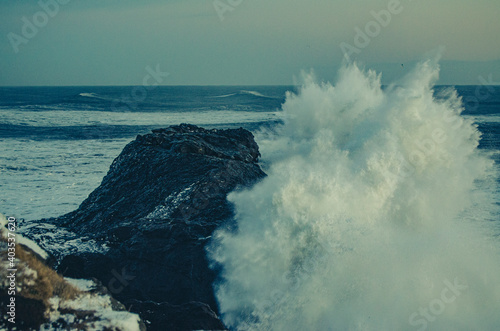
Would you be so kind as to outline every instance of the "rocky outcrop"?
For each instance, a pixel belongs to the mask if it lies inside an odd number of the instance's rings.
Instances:
[[[34,244],[16,234],[15,220],[8,220],[0,214],[0,278],[0,330],[61,330],[66,329],[77,330],[103,329],[118,331],[135,331],[146,330],[144,323],[140,320],[138,315],[127,311],[123,305],[110,296],[106,288],[100,284],[90,280],[80,280],[64,278],[46,264],[44,259],[39,253],[40,249],[32,249]],[[3,226],[8,223],[8,230]]]
[[[31,223],[25,233],[51,253],[58,270],[68,277],[85,278],[95,277],[108,287],[109,291],[131,311],[139,313],[151,330],[216,330],[225,328],[217,314],[218,310],[211,285],[217,274],[209,268],[205,248],[215,228],[231,225],[232,208],[226,197],[229,192],[249,186],[265,176],[257,163],[259,151],[251,133],[243,129],[209,130],[186,124],[155,130],[150,134],[139,136],[125,148],[112,164],[101,184],[75,211],[55,219],[47,219]],[[65,246],[65,236],[67,242],[78,239],[79,245]],[[54,234],[61,231],[59,238]]]

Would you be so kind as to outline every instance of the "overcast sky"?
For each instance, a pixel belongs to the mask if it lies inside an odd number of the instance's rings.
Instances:
[[[397,77],[427,52],[440,46],[446,47],[442,63],[441,84],[481,84],[479,76],[500,83],[500,0],[199,0],[40,0],[1,0],[0,5],[0,85],[141,85],[149,70],[160,71],[161,85],[243,85],[292,84],[301,71],[313,68],[320,79],[333,80],[347,50],[349,58],[381,72],[386,83]],[[53,3],[43,9],[41,3]]]

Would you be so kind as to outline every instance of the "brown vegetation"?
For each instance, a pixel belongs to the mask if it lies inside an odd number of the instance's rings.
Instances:
[[[49,299],[53,297],[58,297],[64,300],[70,300],[75,298],[81,292],[70,284],[65,281],[62,276],[49,267],[30,249],[16,243],[15,255],[16,283],[15,304],[16,302],[16,326],[27,330],[36,329],[47,320],[50,309]],[[6,277],[10,274],[8,262],[7,247],[7,239],[0,235],[0,273],[2,277],[0,292],[0,300],[2,317],[7,317],[6,305],[10,302],[12,296],[9,292],[9,282]],[[15,325],[11,323],[7,323],[7,318],[2,318],[1,328],[6,328],[10,329]]]

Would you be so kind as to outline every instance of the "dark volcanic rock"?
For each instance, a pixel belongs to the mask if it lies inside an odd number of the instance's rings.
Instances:
[[[114,161],[99,187],[74,211],[58,218],[38,221],[40,226],[32,226],[26,235],[32,238],[56,257],[58,270],[71,277],[95,277],[108,287],[111,293],[131,310],[150,322],[149,330],[164,330],[225,329],[217,315],[217,307],[212,288],[212,283],[216,275],[208,266],[205,247],[215,229],[232,218],[232,208],[226,197],[230,191],[253,184],[265,175],[257,164],[259,153],[252,134],[244,129],[230,130],[207,130],[194,126],[184,124],[154,131],[131,142]],[[51,246],[51,239],[41,233],[48,228],[47,223],[71,232],[89,247],[105,247],[94,251],[75,249],[62,252]]]

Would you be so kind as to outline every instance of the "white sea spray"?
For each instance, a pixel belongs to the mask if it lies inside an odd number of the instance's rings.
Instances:
[[[235,205],[237,231],[218,230],[208,253],[215,265],[222,266],[221,278],[215,289],[224,322],[234,330],[420,330],[428,327],[459,330],[492,329],[500,325],[500,263],[499,246],[492,220],[498,221],[498,208],[492,199],[497,177],[491,159],[476,147],[481,135],[471,120],[460,116],[463,104],[455,91],[449,89],[437,99],[432,90],[440,72],[436,58],[423,62],[397,84],[382,88],[379,75],[372,71],[364,71],[352,64],[341,69],[336,85],[317,83],[313,77],[307,77],[298,94],[289,93],[283,107],[285,123],[274,135],[257,135],[268,177],[249,190],[232,193],[229,198]],[[461,284],[462,292],[451,293],[448,284]]]

